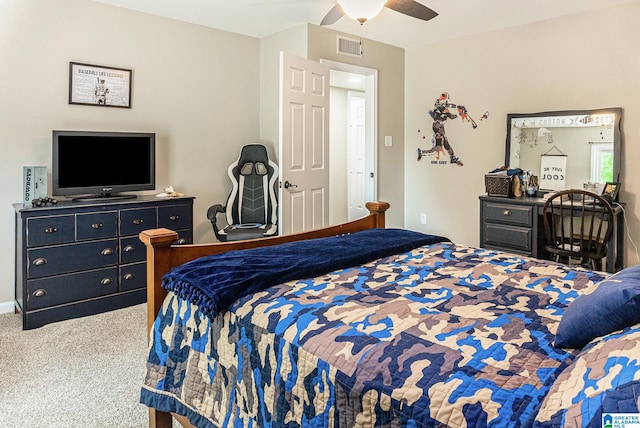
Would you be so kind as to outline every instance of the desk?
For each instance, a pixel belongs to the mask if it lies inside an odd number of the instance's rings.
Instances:
[[[551,260],[550,256],[544,247],[544,227],[542,213],[545,202],[543,198],[530,197],[508,198],[483,195],[480,198],[480,247],[516,253],[537,258]],[[613,232],[609,241],[606,261],[604,267],[607,272],[617,272],[623,268],[624,244],[624,211],[617,204],[614,208],[614,221]]]

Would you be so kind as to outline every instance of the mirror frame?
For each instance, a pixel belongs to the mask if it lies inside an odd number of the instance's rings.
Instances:
[[[511,168],[510,161],[511,133],[513,119],[555,116],[594,115],[601,114],[615,114],[615,120],[613,141],[614,145],[613,178],[615,182],[620,182],[621,164],[621,157],[622,135],[621,131],[622,121],[622,108],[618,107],[610,108],[583,110],[574,110],[554,111],[527,113],[511,113],[507,114],[507,129],[505,151],[505,166]]]

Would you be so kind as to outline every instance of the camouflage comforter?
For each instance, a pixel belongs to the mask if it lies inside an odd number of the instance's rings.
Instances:
[[[603,412],[638,412],[640,325],[595,340],[581,350],[565,350],[552,347],[554,334],[565,307],[580,293],[589,292],[605,274],[497,252],[441,242],[310,279],[287,282],[244,297],[213,319],[204,316],[198,307],[170,292],[152,332],[141,402],[156,409],[186,415],[196,427],[244,426],[249,427],[437,427],[600,426]]]

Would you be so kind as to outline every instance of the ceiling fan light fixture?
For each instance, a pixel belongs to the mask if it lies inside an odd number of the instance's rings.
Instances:
[[[368,20],[378,15],[384,7],[387,0],[336,0],[347,16],[363,24]]]

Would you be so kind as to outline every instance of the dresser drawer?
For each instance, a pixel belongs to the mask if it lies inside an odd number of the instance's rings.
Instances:
[[[125,291],[142,288],[146,287],[146,262],[139,263],[120,266],[120,290]]]
[[[77,240],[85,240],[109,238],[117,236],[117,212],[111,212],[84,214],[77,215],[76,222],[76,232]]]
[[[178,236],[177,240],[173,243],[176,244],[180,245],[187,244],[191,244],[192,242],[192,232],[191,228],[186,230],[177,230]]]
[[[27,281],[27,306],[28,310],[39,309],[55,305],[97,297],[113,293],[117,291],[117,267],[73,274],[63,275],[32,280]]]
[[[124,210],[120,211],[120,236],[133,235],[137,235],[144,230],[157,228],[157,213],[156,208],[146,208],[142,209],[138,209]]]
[[[172,205],[168,206],[164,206],[158,207],[158,228],[168,228],[173,230],[190,228],[192,224],[192,207],[188,205]]]
[[[483,226],[483,233],[484,241],[482,244],[483,247],[500,247],[506,249],[510,249],[531,254],[532,248],[532,229],[487,222]]]
[[[135,237],[121,238],[120,241],[120,263],[124,264],[145,261],[146,257],[146,248],[142,241],[136,236]]]
[[[93,242],[71,244],[52,247],[32,249],[27,251],[27,278],[30,279],[59,274],[99,268],[113,265],[117,265],[118,258],[117,249],[117,239],[106,240]]]
[[[510,205],[497,203],[486,203],[484,210],[484,222],[495,222],[505,224],[528,227],[532,227],[533,219],[534,207],[530,206],[522,206],[511,204]]]
[[[27,246],[32,247],[66,243],[75,241],[75,219],[74,215],[65,215],[63,216],[55,216],[30,218],[26,220],[27,240]]]

